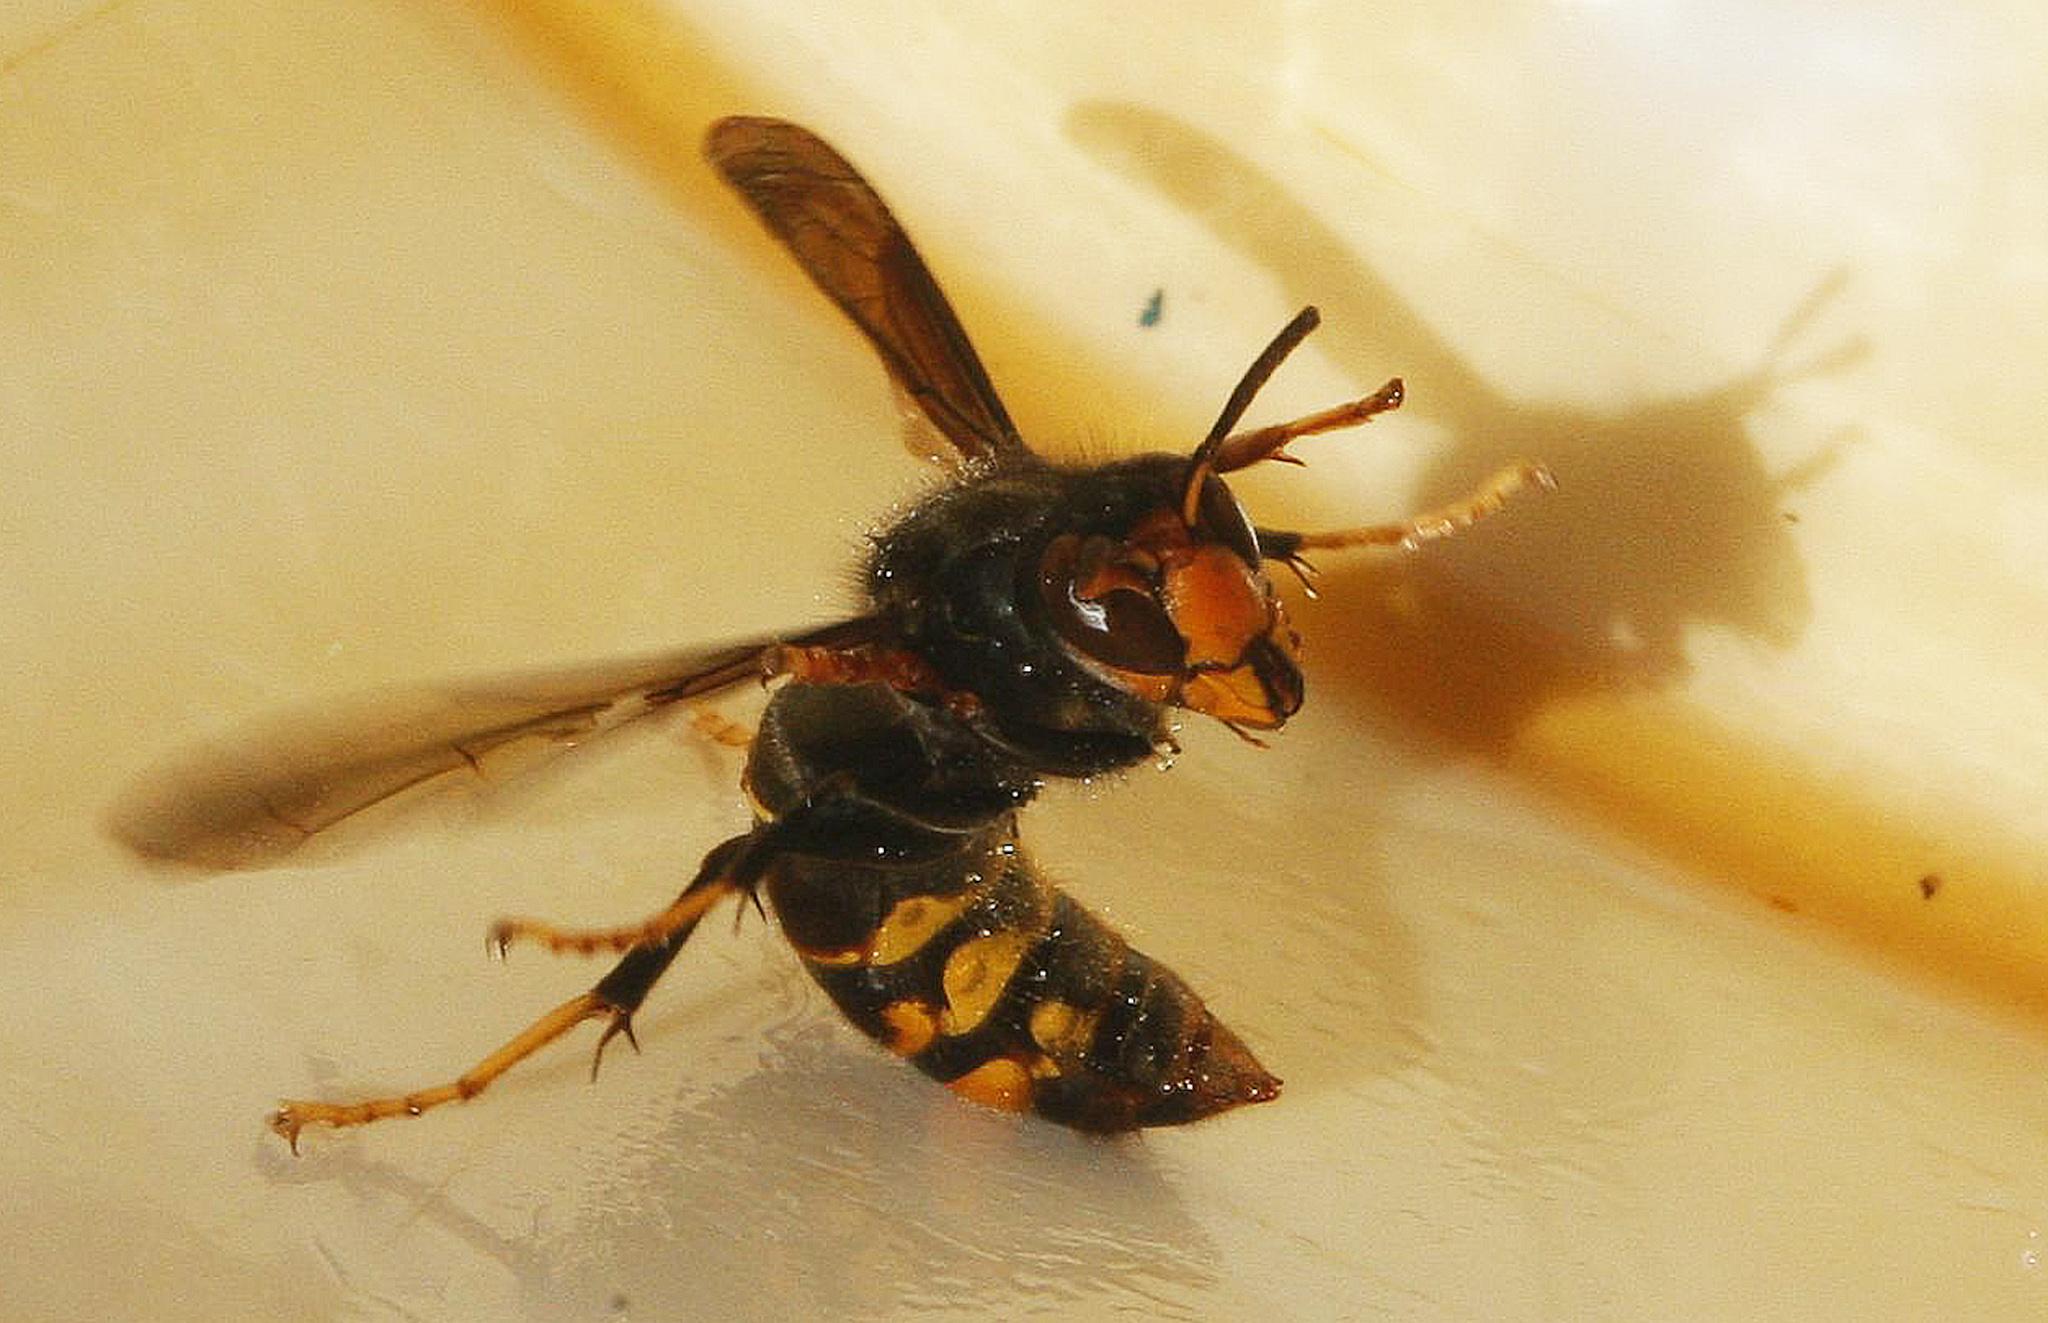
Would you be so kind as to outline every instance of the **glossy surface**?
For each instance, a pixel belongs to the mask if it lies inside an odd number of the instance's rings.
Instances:
[[[6,1316],[586,1318],[704,1312],[789,1317],[2013,1318],[2040,1316],[2048,1181],[2041,809],[2048,796],[2044,457],[2043,20],[2008,6],[1420,6],[1095,16],[1085,5],[965,20],[950,7],[682,5],[609,48],[542,10],[139,1],[18,6],[0,21],[0,432],[12,447],[0,606],[7,836],[0,846],[0,1175]],[[1174,770],[1057,797],[1027,828],[1047,867],[1195,982],[1289,1086],[1281,1101],[1183,1132],[1108,1145],[962,1107],[843,1028],[771,934],[711,923],[597,1086],[574,1048],[510,1079],[485,1103],[284,1151],[261,1121],[279,1095],[436,1080],[596,974],[531,952],[492,967],[479,939],[506,912],[600,923],[644,914],[743,816],[732,755],[668,728],[283,872],[172,882],[122,857],[96,820],[136,771],[179,739],[324,693],[645,651],[821,617],[871,520],[925,482],[873,360],[695,163],[702,124],[745,108],[826,127],[913,227],[1027,437],[1096,454],[1197,439],[1250,352],[1311,297],[1326,327],[1262,398],[1254,425],[1405,378],[1400,415],[1297,447],[1311,466],[1233,483],[1266,522],[1389,518],[1448,494],[1509,453],[1550,460],[1565,487],[1542,513],[1399,568],[1337,570],[1290,612],[1307,638],[1308,703],[1267,752],[1196,725]],[[670,107],[668,138],[588,74]]]

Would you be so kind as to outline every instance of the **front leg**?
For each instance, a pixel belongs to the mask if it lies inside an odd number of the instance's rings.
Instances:
[[[768,676],[787,675],[800,682],[812,684],[845,684],[882,683],[902,693],[938,702],[956,715],[967,719],[981,711],[980,699],[972,692],[947,688],[936,669],[923,656],[906,648],[857,643],[849,645],[781,645],[768,653],[765,665]]]
[[[1510,499],[1526,489],[1554,490],[1557,482],[1547,466],[1525,461],[1502,468],[1464,499],[1403,521],[1321,532],[1257,529],[1257,538],[1264,557],[1289,564],[1299,575],[1309,568],[1300,553],[1312,549],[1344,549],[1382,545],[1410,551],[1425,543],[1454,535],[1502,509]]]

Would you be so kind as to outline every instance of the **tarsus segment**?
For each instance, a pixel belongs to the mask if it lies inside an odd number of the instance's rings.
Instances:
[[[1320,532],[1257,529],[1257,535],[1262,552],[1269,559],[1285,562],[1299,571],[1307,568],[1299,553],[1312,549],[1343,549],[1372,546],[1394,546],[1408,551],[1431,541],[1455,535],[1501,509],[1515,495],[1527,489],[1554,490],[1557,482],[1547,466],[1525,461],[1498,470],[1469,495],[1457,501],[1405,521]]]

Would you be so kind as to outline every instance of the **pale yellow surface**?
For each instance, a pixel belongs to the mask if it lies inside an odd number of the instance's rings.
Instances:
[[[11,1318],[787,1318],[2032,1319],[2048,1314],[2041,1231],[2048,1222],[2048,446],[2048,20],[2026,5],[1345,4],[992,6],[41,0],[0,14],[0,441],[9,456],[0,577],[0,1000],[0,1316]],[[1297,615],[1311,646],[1310,707],[1266,752],[1195,726],[1173,771],[1051,797],[1026,834],[1059,874],[1200,988],[1288,1086],[1279,1101],[1198,1127],[1106,1144],[963,1106],[840,1026],[769,927],[711,922],[592,1088],[582,1042],[512,1075],[485,1102],[306,1143],[295,1161],[260,1123],[277,1096],[436,1083],[597,974],[531,951],[490,966],[480,937],[500,913],[621,922],[665,903],[704,849],[746,822],[732,755],[672,724],[492,796],[272,872],[175,881],[126,859],[98,825],[121,788],[180,741],[290,704],[392,682],[633,653],[829,617],[865,531],[931,479],[904,451],[881,371],[696,162],[702,124],[734,110],[800,118],[859,161],[918,236],[1029,437],[1063,454],[1190,446],[1252,353],[1304,301],[1327,323],[1259,404],[1265,421],[1407,378],[1404,412],[1239,485],[1269,524],[1381,519],[1445,496],[1510,455],[1551,460],[1560,495],[1407,564],[1338,565]]]

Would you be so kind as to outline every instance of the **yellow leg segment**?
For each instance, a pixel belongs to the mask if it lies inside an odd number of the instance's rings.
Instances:
[[[1549,469],[1539,464],[1523,462],[1499,470],[1470,495],[1461,500],[1406,521],[1326,532],[1299,534],[1298,549],[1340,549],[1370,546],[1393,546],[1411,550],[1424,543],[1454,535],[1501,509],[1513,496],[1526,489],[1553,490],[1557,484]]]
[[[614,1031],[621,1025],[617,1009],[591,991],[557,1006],[452,1082],[402,1095],[348,1103],[296,1100],[285,1101],[269,1118],[270,1128],[286,1140],[296,1154],[299,1134],[307,1124],[343,1128],[397,1116],[415,1116],[446,1103],[467,1100],[478,1094],[512,1066],[588,1019],[612,1016]]]
[[[557,954],[591,955],[601,953],[622,954],[637,947],[660,944],[681,929],[699,920],[711,907],[737,889],[727,882],[687,890],[670,906],[643,921],[618,927],[583,929],[561,927],[542,920],[519,917],[503,919],[493,924],[487,939],[492,951],[502,957],[513,942],[533,942]]]

